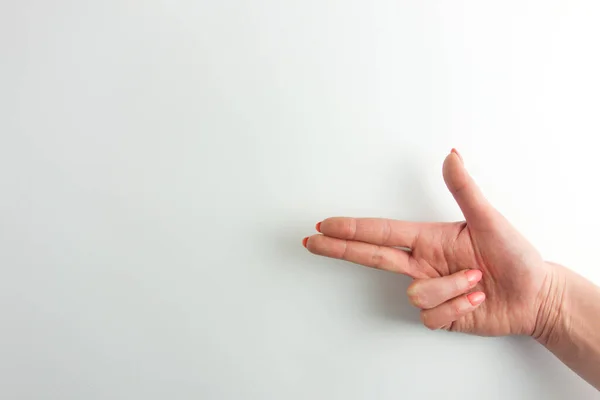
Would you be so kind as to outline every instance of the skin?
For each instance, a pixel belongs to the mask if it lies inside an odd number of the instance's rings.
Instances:
[[[312,254],[341,259],[366,266],[407,275],[415,279],[407,291],[409,301],[421,309],[421,317],[424,325],[431,329],[442,329],[485,336],[530,335],[547,347],[586,380],[600,389],[600,321],[600,289],[572,272],[556,264],[545,262],[536,250],[485,198],[465,168],[462,158],[454,148],[444,161],[443,172],[445,183],[463,212],[466,221],[451,223],[420,223],[385,219],[332,217],[318,223],[316,228],[320,233],[303,239],[303,244]]]

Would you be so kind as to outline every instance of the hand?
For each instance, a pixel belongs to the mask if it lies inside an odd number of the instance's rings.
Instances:
[[[427,327],[490,336],[517,334],[536,335],[537,330],[544,329],[546,304],[549,295],[554,267],[543,261],[536,249],[495,209],[490,205],[464,167],[462,158],[454,148],[444,161],[443,174],[446,184],[462,211],[466,221],[451,223],[418,223],[384,219],[330,217],[317,225],[318,234],[304,239],[303,244],[314,254],[341,259],[371,267],[408,275],[415,279],[407,291],[410,302],[421,309],[422,321]]]

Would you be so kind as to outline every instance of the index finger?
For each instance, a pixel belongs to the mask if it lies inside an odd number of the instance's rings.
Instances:
[[[333,237],[341,239],[352,240],[386,246],[391,246],[404,247],[412,249],[420,233],[431,224],[425,223],[403,221],[379,218],[364,218],[335,217],[327,218],[317,225],[317,230],[327,236]]]

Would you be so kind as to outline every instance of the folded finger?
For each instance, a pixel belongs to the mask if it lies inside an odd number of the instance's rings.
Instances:
[[[433,308],[447,301],[467,292],[475,286],[482,279],[482,273],[480,270],[472,269],[470,270],[463,270],[447,276],[427,279],[419,279],[414,281],[407,290],[407,294],[411,303],[417,307],[424,309],[428,309]]]
[[[462,295],[446,302],[434,308],[428,309],[421,311],[421,319],[424,325],[430,329],[437,329],[450,327],[452,323],[467,314],[473,311],[483,303],[486,297],[483,292],[474,292],[467,295]]]

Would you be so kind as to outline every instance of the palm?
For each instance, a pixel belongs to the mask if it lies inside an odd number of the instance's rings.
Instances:
[[[511,227],[507,226],[509,235],[501,234],[499,229],[483,232],[470,229],[466,222],[438,224],[438,229],[429,230],[430,234],[421,235],[416,243],[411,257],[428,278],[447,276],[465,269],[479,268],[485,277],[475,288],[487,293],[487,301],[473,312],[455,321],[447,328],[453,331],[473,333],[483,335],[531,334],[535,324],[535,312],[537,300],[545,275],[542,259],[534,248]],[[499,225],[506,222],[499,215]]]
[[[306,238],[304,244],[312,253],[346,260],[368,266],[408,275],[416,279],[407,292],[412,303],[423,309],[422,314],[423,321],[429,328],[440,328],[484,335],[533,334],[548,269],[535,248],[515,230],[505,218],[489,204],[466,171],[458,154],[452,153],[445,159],[443,172],[446,183],[465,216],[466,222],[448,223],[420,223],[380,219],[328,218],[316,227],[323,234]],[[396,247],[409,248],[409,253]]]

